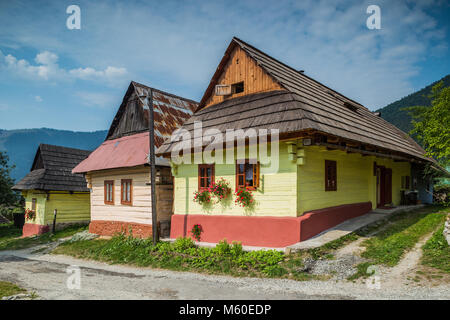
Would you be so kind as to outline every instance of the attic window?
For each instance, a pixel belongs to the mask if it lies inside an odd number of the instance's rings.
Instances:
[[[232,94],[236,94],[244,92],[244,82],[240,82],[238,83],[232,84]]]
[[[355,105],[349,102],[345,101],[344,104],[344,106],[351,110],[355,112],[358,110],[358,107]]]

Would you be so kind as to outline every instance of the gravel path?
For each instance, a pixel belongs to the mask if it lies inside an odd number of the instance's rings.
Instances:
[[[413,275],[413,270],[415,270],[417,266],[420,262],[422,255],[422,246],[433,236],[434,231],[418,241],[414,247],[402,257],[401,261],[395,266],[391,268],[383,267],[379,267],[379,275],[384,278],[387,286],[396,286],[400,283],[406,283],[407,277]]]
[[[32,253],[36,248],[32,250],[10,251],[0,252],[0,280],[13,282],[35,293],[43,299],[228,299],[232,300],[237,299],[450,299],[450,288],[446,286],[439,286],[431,288],[406,286],[385,287],[381,281],[381,289],[370,289],[363,283],[356,283],[332,280],[324,281],[307,281],[301,282],[283,279],[235,278],[227,276],[214,276],[185,272],[179,272],[115,265],[109,265],[97,262],[75,259],[71,257],[41,253]],[[69,276],[66,272],[67,268],[75,265],[81,268],[80,289],[68,289],[67,282]]]

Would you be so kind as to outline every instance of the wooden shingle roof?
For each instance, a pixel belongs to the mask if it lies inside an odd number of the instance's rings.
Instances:
[[[30,173],[29,173],[12,188],[15,190],[33,190],[56,191],[71,191],[88,192],[89,190],[86,186],[86,182],[82,174],[71,174],[72,169],[83,160],[87,158],[91,151],[70,148],[45,144],[40,144],[37,150]]]
[[[202,121],[202,127],[204,131],[210,128],[215,128],[223,132],[227,129],[278,129],[281,134],[294,133],[309,130],[313,130],[350,140],[393,151],[417,158],[430,160],[424,156],[425,152],[413,139],[396,127],[374,114],[365,107],[277,60],[237,38],[233,38],[227,50],[228,53],[237,45],[251,58],[285,90],[280,90],[254,94],[232,99],[204,108],[206,100],[214,89],[217,80],[226,64],[227,53],[220,63],[200,103],[196,113],[190,119],[186,121],[182,128],[192,132],[194,121]],[[171,152],[174,144],[167,140],[158,150],[158,154],[166,154]]]

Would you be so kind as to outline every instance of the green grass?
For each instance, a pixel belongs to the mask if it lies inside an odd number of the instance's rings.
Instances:
[[[367,249],[362,253],[362,257],[369,259],[375,264],[383,264],[391,267],[397,265],[404,253],[412,249],[417,242],[424,236],[435,230],[445,219],[445,214],[442,212],[428,212],[423,210],[419,210],[414,212],[398,214],[391,220],[392,224],[371,238],[361,244]]]
[[[3,281],[0,281],[0,299],[3,297],[14,295],[27,292],[23,289],[12,283]]]
[[[335,251],[347,245],[348,244],[368,235],[380,228],[387,223],[389,219],[383,219],[374,222],[363,227],[348,234],[325,244],[320,247],[305,250],[304,254],[308,255],[314,259],[333,259]]]
[[[421,261],[423,265],[429,266],[443,271],[448,274],[450,274],[450,247],[447,242],[443,234],[444,225],[438,229],[422,248],[423,252],[422,259]]]
[[[39,236],[23,238],[20,238],[22,234],[22,229],[17,228],[12,224],[2,224],[0,227],[0,250],[15,250],[28,248],[37,245],[49,243],[57,240],[63,238],[71,236],[79,232],[87,229],[87,226],[70,226],[62,230],[56,231],[54,235],[50,232]]]
[[[109,240],[86,240],[62,243],[51,253],[68,255],[80,258],[97,260],[113,264],[126,264],[144,267],[149,267],[167,269],[179,271],[191,271],[212,274],[224,274],[237,276],[289,278],[299,280],[309,279],[313,276],[298,271],[302,265],[302,259],[296,256],[286,256],[281,252],[274,250],[263,250],[247,252],[243,250],[241,245],[237,243],[229,244],[225,242],[221,242],[214,248],[197,247],[191,239],[181,238],[172,243],[168,242],[160,242],[154,245],[150,239],[139,239],[118,235]]]
[[[348,278],[348,280],[355,280],[362,277],[362,278],[366,278],[374,274],[372,273],[374,272],[368,272],[368,268],[373,265],[375,265],[371,262],[365,262],[360,264],[359,264],[355,267],[357,267],[357,272]]]

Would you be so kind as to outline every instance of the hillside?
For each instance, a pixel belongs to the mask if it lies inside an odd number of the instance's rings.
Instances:
[[[450,86],[450,75],[448,75],[443,78],[414,93],[411,94],[382,108],[377,110],[377,112],[381,112],[381,117],[389,122],[393,124],[403,131],[408,133],[412,130],[411,119],[407,111],[400,110],[406,107],[422,105],[429,106],[431,105],[430,100],[428,96],[431,92],[432,87],[439,81],[443,81],[445,86]]]
[[[103,142],[108,131],[80,132],[43,128],[38,129],[0,130],[0,151],[6,151],[10,159],[10,165],[15,164],[16,168],[12,172],[11,176],[18,181],[28,173],[33,162],[35,153],[39,144],[43,143],[89,150],[93,150]]]

